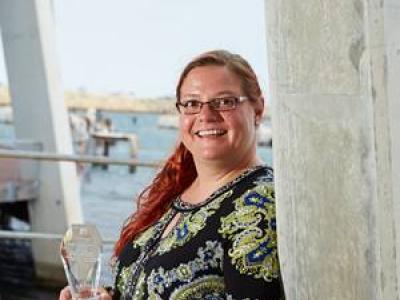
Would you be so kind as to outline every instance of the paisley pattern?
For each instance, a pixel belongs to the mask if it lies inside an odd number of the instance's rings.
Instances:
[[[170,232],[167,237],[161,240],[159,246],[156,251],[156,254],[162,254],[167,252],[175,248],[183,245],[190,240],[200,231],[206,226],[207,219],[215,213],[220,206],[220,205],[224,200],[232,195],[232,189],[231,191],[226,192],[207,205],[202,207],[195,213],[183,213],[183,217],[181,221],[176,225],[175,229]]]
[[[282,299],[283,291],[280,283],[279,264],[277,256],[277,243],[272,168],[261,166],[246,172],[230,183],[216,191],[200,205],[186,205],[181,201],[172,207],[158,223],[148,229],[122,251],[117,263],[116,292],[113,299],[132,300],[141,300],[145,299],[158,300],[162,299],[185,300],[206,299],[210,300],[235,299],[264,299],[273,300]],[[164,229],[177,213],[181,214],[180,220],[165,238],[161,238]]]
[[[133,247],[143,247],[147,242],[154,234],[155,227],[150,227],[141,234],[140,234],[138,238],[133,241]]]
[[[193,260],[186,263],[180,263],[177,267],[170,270],[166,270],[162,267],[160,267],[156,270],[152,270],[148,278],[148,286],[150,298],[158,295],[162,295],[166,286],[171,286],[176,282],[189,284],[184,286],[186,292],[181,293],[179,288],[175,293],[181,295],[177,299],[187,299],[181,296],[191,292],[192,288],[199,289],[199,286],[204,286],[209,285],[217,278],[221,279],[221,276],[204,276],[201,281],[201,285],[195,284],[193,288],[193,283],[198,274],[210,268],[217,268],[221,269],[221,267],[223,252],[221,244],[216,241],[207,241],[205,247],[198,248],[198,256]],[[170,299],[175,299],[172,295]],[[221,280],[217,280],[218,283]]]
[[[223,278],[218,276],[208,276],[204,277],[200,277],[196,279],[182,288],[178,289],[172,293],[170,299],[175,300],[225,300],[224,285]]]
[[[118,277],[118,281],[117,282],[116,287],[121,293],[125,290],[126,286],[126,282],[127,282],[131,274],[130,272],[130,268],[128,267],[123,267],[120,272]]]
[[[232,242],[232,247],[228,250],[228,254],[232,261],[232,263],[240,273],[249,275],[269,281],[279,277],[279,266],[277,256],[277,244],[276,227],[275,210],[274,191],[271,185],[258,186],[254,189],[249,191],[234,201],[235,205],[235,210],[229,215],[221,219],[221,227],[218,232],[223,236]]]

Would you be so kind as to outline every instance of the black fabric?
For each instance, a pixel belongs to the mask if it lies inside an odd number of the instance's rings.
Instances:
[[[246,172],[214,193],[198,207],[192,207],[182,214],[182,218],[175,227],[165,238],[158,240],[155,248],[149,251],[148,259],[140,260],[149,249],[149,243],[167,224],[177,211],[172,207],[160,221],[133,241],[125,246],[117,262],[115,294],[113,299],[124,299],[120,293],[127,290],[127,285],[133,274],[134,266],[138,266],[133,291],[126,299],[172,299],[176,300],[189,299],[261,299],[272,300],[283,299],[283,291],[281,282],[277,252],[275,209],[272,168],[265,166],[261,166]]]

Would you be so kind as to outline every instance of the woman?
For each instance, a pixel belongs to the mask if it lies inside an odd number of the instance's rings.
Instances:
[[[256,153],[256,130],[261,120],[264,107],[264,102],[256,76],[249,64],[239,55],[219,50],[202,54],[187,65],[180,77],[176,91],[177,101],[176,105],[180,115],[180,143],[152,183],[139,196],[137,212],[127,222],[115,247],[116,265],[116,284],[113,293],[113,299],[283,299],[277,253],[273,177],[271,168],[262,164]],[[103,294],[103,300],[111,298]]]

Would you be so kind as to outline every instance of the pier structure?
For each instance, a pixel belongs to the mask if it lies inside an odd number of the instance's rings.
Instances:
[[[400,83],[400,5],[398,0],[333,0],[329,1],[309,0],[267,0],[265,7],[269,74],[273,108],[272,115],[279,251],[284,284],[287,300],[339,299],[344,300],[400,300]]]
[[[0,23],[12,105],[16,138],[24,140],[32,140],[41,144],[43,151],[57,153],[72,154],[72,146],[66,108],[64,103],[63,92],[60,82],[60,76],[55,39],[55,29],[52,5],[51,0],[0,0]],[[38,199],[29,202],[29,208],[31,227],[32,231],[46,233],[63,234],[71,223],[82,223],[83,219],[76,170],[73,164],[62,162],[41,162],[39,179],[40,185]],[[59,255],[59,240],[33,240],[32,244],[37,278],[48,284],[66,282]]]

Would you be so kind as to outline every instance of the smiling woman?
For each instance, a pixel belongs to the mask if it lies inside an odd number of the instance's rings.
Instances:
[[[223,168],[238,164],[244,166],[257,165],[255,124],[259,123],[263,110],[263,100],[260,95],[254,99],[244,95],[240,78],[226,66],[215,65],[197,66],[191,70],[183,81],[180,89],[179,102],[185,107],[180,116],[180,125],[182,140],[186,147],[193,155],[196,164],[199,168],[200,160],[208,159],[211,165],[220,164]],[[199,103],[197,113],[186,113],[194,111],[187,105],[195,101]],[[203,98],[212,100],[205,102],[198,101]],[[214,105],[202,105],[208,102]],[[251,101],[243,101],[247,99]]]
[[[256,155],[256,132],[263,112],[264,102],[257,79],[251,67],[241,56],[225,51],[219,50],[205,53],[191,61],[182,73],[177,88],[177,107],[180,113],[180,138],[176,149],[153,181],[138,197],[138,210],[127,220],[115,249],[115,268],[116,274],[115,287],[111,293],[115,299],[283,299],[284,295],[281,280],[277,249],[274,190],[272,169],[264,164]],[[68,289],[64,289],[60,299],[69,299]],[[103,299],[111,299],[103,291]]]

